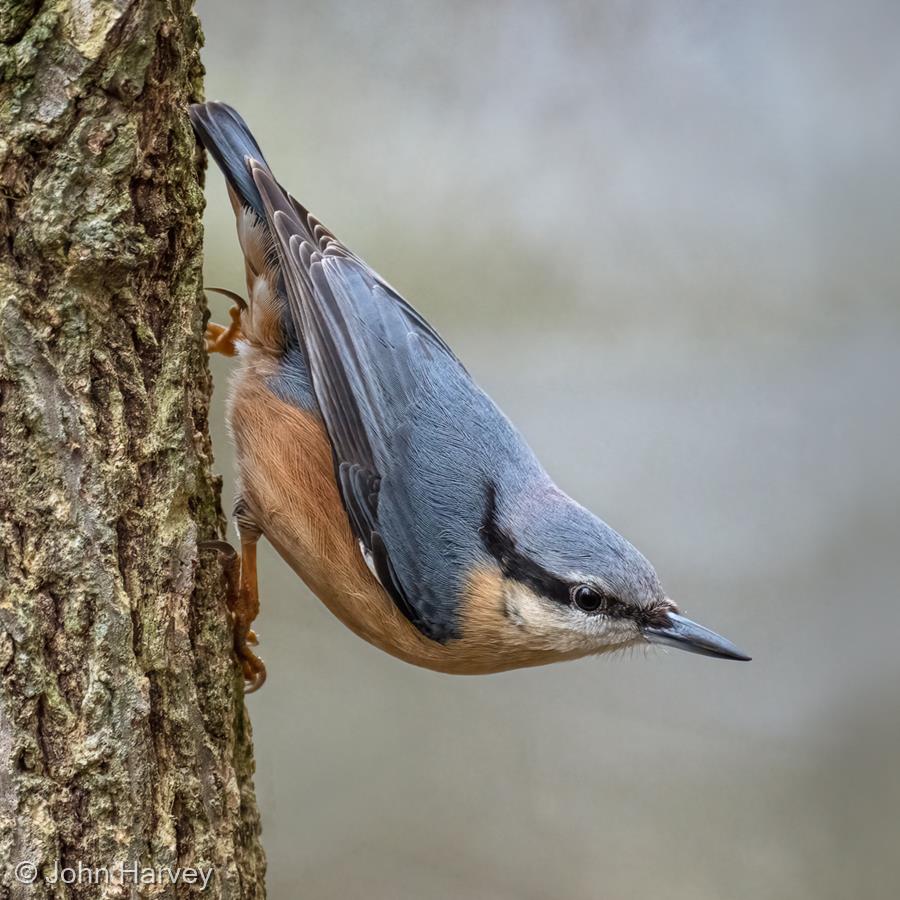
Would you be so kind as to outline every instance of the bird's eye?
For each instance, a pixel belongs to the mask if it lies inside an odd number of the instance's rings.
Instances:
[[[575,605],[581,610],[587,612],[595,612],[605,605],[605,597],[595,589],[587,585],[579,585],[572,590],[572,598]]]

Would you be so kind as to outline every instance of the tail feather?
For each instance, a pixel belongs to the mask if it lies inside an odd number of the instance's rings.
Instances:
[[[268,169],[268,165],[255,139],[241,116],[229,105],[218,102],[191,104],[189,114],[194,130],[209,153],[213,156],[232,188],[244,204],[252,209],[265,222],[265,210],[262,198],[252,178],[246,161],[248,156]]]

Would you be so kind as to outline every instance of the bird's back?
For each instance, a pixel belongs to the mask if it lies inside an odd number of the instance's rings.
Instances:
[[[461,599],[471,572],[492,563],[481,532],[487,503],[500,492],[508,507],[521,491],[550,485],[549,479],[517,430],[476,383],[434,329],[389,284],[335,238],[275,181],[257,144],[238,113],[223,104],[208,103],[191,108],[195,129],[224,171],[242,215],[266,228],[266,259],[284,334],[281,352],[266,379],[281,400],[321,416],[334,454],[334,476],[352,529],[371,568],[407,618],[427,637],[443,643],[460,636]]]

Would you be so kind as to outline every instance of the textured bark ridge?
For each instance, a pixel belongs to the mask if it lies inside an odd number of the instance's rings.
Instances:
[[[262,898],[264,866],[253,788],[250,729],[234,660],[217,557],[197,550],[198,541],[220,536],[223,524],[206,425],[210,379],[201,340],[206,305],[201,292],[201,160],[184,110],[201,89],[200,28],[186,0],[0,0],[0,897],[155,897]],[[173,869],[144,884],[117,884],[116,868],[122,865]],[[179,865],[213,869],[208,887],[171,882]],[[79,885],[50,884],[58,868],[80,866]],[[31,887],[16,879],[15,865],[26,861],[38,867]],[[94,885],[84,871],[109,868]]]

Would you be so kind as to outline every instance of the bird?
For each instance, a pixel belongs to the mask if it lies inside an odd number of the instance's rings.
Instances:
[[[263,536],[326,607],[357,636],[413,665],[450,674],[488,674],[656,643],[732,661],[750,659],[727,639],[685,617],[663,589],[654,567],[627,539],[556,486],[518,430],[488,396],[438,333],[410,303],[279,184],[243,118],[225,102],[191,104],[189,116],[197,137],[224,174],[245,265],[247,298],[227,289],[214,289],[232,299],[229,325],[207,324],[206,350],[238,358],[227,403],[227,420],[238,464],[234,515],[241,548],[226,557],[235,646],[248,691],[258,688],[267,676],[251,626],[260,608],[255,549]]]

